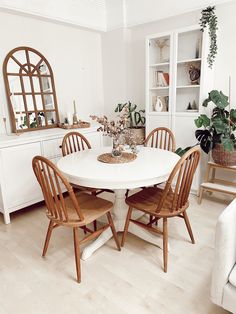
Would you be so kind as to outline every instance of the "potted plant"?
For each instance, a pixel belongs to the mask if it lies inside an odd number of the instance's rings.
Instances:
[[[213,102],[214,106],[211,117],[209,117],[205,114],[201,114],[195,121],[195,125],[199,128],[195,133],[195,135],[203,151],[207,154],[212,150],[212,157],[215,162],[225,166],[229,166],[236,165],[236,141],[234,133],[236,129],[236,109],[230,109],[229,104],[228,97],[221,92],[222,91],[212,90],[209,94],[208,98],[203,102],[203,106],[206,107]],[[226,110],[226,107],[229,107],[229,110]]]
[[[136,139],[136,144],[143,144],[143,143],[145,139],[145,126],[146,118],[144,117],[145,111],[146,110],[140,109],[142,110],[137,110],[138,105],[134,104],[132,104],[129,100],[128,102],[123,104],[119,103],[115,109],[116,114],[117,113],[121,113],[124,109],[126,109],[128,114],[127,116],[128,120],[129,136],[127,137],[131,138],[131,137]]]

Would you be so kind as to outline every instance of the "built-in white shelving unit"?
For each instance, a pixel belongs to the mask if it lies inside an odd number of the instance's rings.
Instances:
[[[146,37],[146,102],[147,134],[153,129],[160,126],[164,126],[172,129],[176,139],[177,147],[186,147],[196,144],[195,133],[196,128],[193,120],[202,112],[202,103],[212,88],[212,71],[208,67],[207,61],[208,47],[208,37],[206,32],[202,33],[198,25],[190,27],[172,31],[165,33],[151,35]],[[200,70],[200,77],[193,82],[190,78],[190,70],[192,66],[196,75]],[[195,187],[197,190],[197,183],[195,182]],[[191,108],[193,110],[189,110],[189,103]]]

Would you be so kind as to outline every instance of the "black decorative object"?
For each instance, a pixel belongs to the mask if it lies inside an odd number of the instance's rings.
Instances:
[[[199,84],[200,74],[200,69],[194,66],[195,65],[190,65],[189,70],[189,74],[190,80],[192,85],[196,85]]]
[[[217,17],[215,13],[215,6],[209,6],[201,12],[202,15],[199,22],[201,27],[201,31],[204,32],[205,28],[209,25],[209,29],[208,31],[210,39],[210,44],[209,53],[207,59],[209,67],[210,68],[212,68],[214,62],[216,57],[217,51],[217,28],[218,30],[217,21]]]

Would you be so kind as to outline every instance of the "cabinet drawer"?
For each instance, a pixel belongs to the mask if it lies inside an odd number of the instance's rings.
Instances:
[[[47,159],[52,159],[59,156],[62,156],[61,148],[60,147],[62,143],[63,138],[61,137],[62,138],[58,138],[50,140],[46,140],[42,142],[43,147],[43,151],[44,157],[49,158]]]

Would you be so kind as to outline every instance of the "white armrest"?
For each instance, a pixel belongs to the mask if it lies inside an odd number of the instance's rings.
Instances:
[[[211,298],[214,303],[220,305],[222,304],[223,292],[224,287],[228,281],[229,274],[236,262],[236,198],[223,212],[220,216],[218,220],[216,228],[215,247],[215,255],[213,272],[212,277]]]

